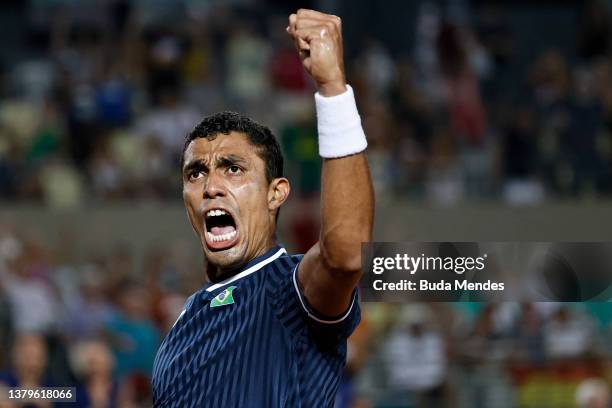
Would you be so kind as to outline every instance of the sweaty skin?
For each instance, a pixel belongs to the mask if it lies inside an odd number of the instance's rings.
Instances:
[[[263,254],[275,245],[274,233],[276,211],[287,198],[290,190],[289,183],[286,178],[276,178],[269,184],[265,176],[265,163],[243,133],[231,132],[230,134],[209,138],[197,138],[190,143],[185,151],[182,175],[183,183],[183,198],[191,224],[199,238],[208,264],[207,272],[210,279],[216,281],[223,279],[252,259]],[[224,248],[220,249],[206,236],[205,215],[211,209],[223,209],[231,214],[236,225],[236,237]]]

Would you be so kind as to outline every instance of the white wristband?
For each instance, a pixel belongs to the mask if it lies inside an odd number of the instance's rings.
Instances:
[[[366,138],[361,124],[361,120],[356,105],[353,90],[349,85],[346,85],[347,91],[339,95],[329,97],[325,97],[316,92],[315,98],[317,117],[319,148],[319,153],[322,158],[336,158],[351,155],[364,151],[367,146]]]

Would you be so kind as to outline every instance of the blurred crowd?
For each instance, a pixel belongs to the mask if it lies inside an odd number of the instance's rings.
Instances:
[[[44,242],[38,235],[25,233],[23,228],[16,228],[6,223],[0,225],[0,396],[3,387],[76,386],[77,406],[90,407],[150,407],[150,378],[153,359],[163,336],[171,328],[182,309],[186,298],[202,286],[204,277],[200,253],[190,253],[183,241],[150,243],[140,261],[128,245],[118,243],[107,250],[92,248],[85,254],[76,254],[70,241],[62,241],[56,246]],[[0,397],[0,407],[6,401]]]
[[[395,304],[383,303],[367,304],[363,321],[349,342],[349,364],[339,398],[346,398],[340,407],[375,407],[379,408],[404,407],[509,407],[571,407],[606,408],[612,404],[610,396],[610,360],[612,328],[612,313],[606,304],[524,303],[505,302],[497,304],[465,303]]]
[[[0,194],[3,200],[43,202],[55,206],[76,206],[92,201],[177,200],[180,189],[178,166],[184,136],[206,114],[225,109],[241,111],[271,126],[282,142],[289,174],[296,191],[306,196],[319,190],[319,166],[312,94],[314,90],[284,29],[289,8],[280,2],[246,1],[223,2],[171,1],[144,2],[123,0],[70,2],[58,1],[32,2],[20,8],[20,18],[10,22],[23,45],[19,50],[5,51],[0,80]],[[396,34],[413,38],[411,48],[390,50],[383,41],[359,27],[350,27],[354,35],[347,35],[347,79],[354,86],[370,146],[369,155],[376,187],[382,201],[405,195],[446,207],[468,200],[501,199],[511,204],[537,204],[548,198],[599,197],[612,191],[612,79],[610,11],[604,0],[593,0],[567,5],[575,15],[575,26],[565,27],[550,19],[545,29],[561,33],[571,29],[574,42],[539,45],[517,40],[508,9],[491,1],[472,6],[464,0],[419,1],[409,27],[397,25]],[[335,1],[339,13],[351,5]]]

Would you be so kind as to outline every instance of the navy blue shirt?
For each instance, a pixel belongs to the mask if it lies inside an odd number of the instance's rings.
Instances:
[[[332,407],[346,360],[346,339],[359,323],[360,311],[355,290],[350,307],[344,315],[330,319],[317,314],[306,302],[297,280],[297,266],[303,255],[289,256],[283,247],[276,247],[245,265],[240,272],[220,283],[208,284],[189,298],[181,315],[162,343],[156,357],[153,370],[153,387],[154,407],[258,407],[267,408]]]

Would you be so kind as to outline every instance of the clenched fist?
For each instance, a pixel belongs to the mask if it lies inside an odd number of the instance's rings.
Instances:
[[[299,53],[304,67],[315,80],[319,93],[324,96],[333,96],[345,92],[346,86],[343,57],[343,47],[341,31],[341,21],[339,17],[311,10],[301,9],[290,15],[287,31],[292,37]]]

